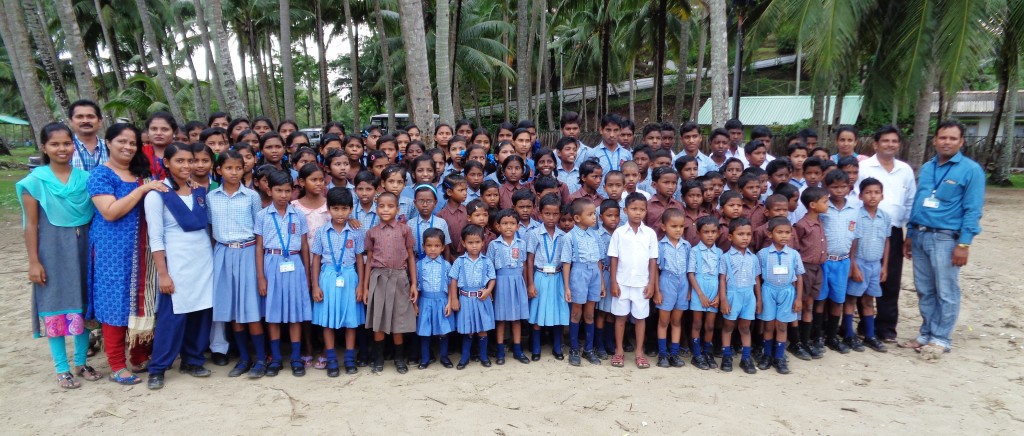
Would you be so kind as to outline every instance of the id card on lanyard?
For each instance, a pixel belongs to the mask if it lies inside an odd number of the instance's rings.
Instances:
[[[333,241],[329,233],[335,229],[331,228],[327,230],[327,239],[336,275],[336,288],[344,288],[345,284],[345,281],[341,274],[342,262],[344,261],[345,251],[349,244],[349,230],[344,230],[342,233],[344,234],[340,258],[335,256],[335,251],[333,247]]]
[[[951,161],[950,164],[946,169],[941,178],[936,177],[939,167],[937,159],[936,157],[933,161],[933,190],[931,191],[931,195],[923,200],[922,206],[926,208],[930,208],[934,209],[940,207],[940,202],[936,195],[936,194],[941,182],[945,180],[947,175],[954,165]]]
[[[290,257],[290,243],[293,232],[292,214],[288,214],[288,219],[287,234],[288,232],[287,244],[281,232],[276,211],[271,214],[279,241],[281,244],[281,256],[286,259],[279,264],[279,272],[284,273],[295,271],[295,264]]]
[[[547,263],[542,266],[542,273],[552,274],[556,272],[557,266],[552,256],[551,250],[553,249],[557,254],[557,244],[558,236],[552,237],[552,245],[550,248],[547,242],[548,238],[548,234],[545,232],[543,235],[543,242],[545,250]]]

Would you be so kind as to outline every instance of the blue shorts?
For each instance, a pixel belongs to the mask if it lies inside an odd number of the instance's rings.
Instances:
[[[840,261],[828,260],[822,266],[822,277],[823,277],[821,289],[816,301],[822,301],[828,299],[836,303],[844,303],[847,290],[847,285],[849,277],[850,261],[848,258]]]
[[[600,300],[601,290],[601,272],[596,263],[573,262],[571,265],[569,282],[571,295],[571,302],[574,304],[584,304],[588,302],[596,302]]]
[[[753,286],[737,289],[728,289],[727,294],[727,298],[731,313],[722,315],[726,320],[735,321],[737,318],[747,320],[754,320],[756,311],[756,299],[753,290]]]
[[[717,275],[707,275],[695,274],[696,280],[702,292],[710,302],[718,296],[719,278]],[[704,307],[695,289],[691,289],[689,305],[689,310],[695,311],[718,313],[717,307]]]
[[[882,296],[882,291],[880,285],[881,261],[865,261],[859,258],[855,261],[862,274],[863,282],[848,281],[847,290],[847,295],[855,297],[860,297],[866,295],[877,298]]]
[[[662,303],[656,307],[662,311],[682,310],[686,310],[689,306],[688,298],[689,294],[689,288],[687,279],[685,274],[677,274],[665,271],[662,271],[659,277],[660,292],[662,296]]]
[[[793,306],[796,294],[796,290],[792,284],[782,286],[778,286],[764,283],[761,290],[762,302],[762,311],[758,319],[766,321],[777,321],[787,323],[792,322],[797,320],[797,313],[793,311]]]

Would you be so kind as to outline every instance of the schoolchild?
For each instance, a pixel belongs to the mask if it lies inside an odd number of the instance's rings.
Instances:
[[[680,345],[682,334],[682,324],[683,312],[689,308],[690,292],[686,269],[691,246],[683,237],[687,227],[682,209],[669,209],[663,214],[661,222],[665,235],[658,243],[659,291],[655,296],[655,302],[659,311],[657,330],[658,356],[657,367],[682,367],[686,363],[680,355]]]
[[[885,281],[887,277],[886,265],[890,254],[889,238],[892,227],[892,219],[877,205],[883,200],[883,184],[877,179],[869,177],[860,182],[860,198],[863,203],[858,220],[851,256],[858,267],[851,274],[847,289],[847,300],[844,305],[843,327],[846,344],[855,351],[864,351],[864,345],[878,352],[886,352],[886,346],[875,336],[875,298],[881,297],[882,293],[880,283]],[[855,309],[859,310],[865,330],[863,343],[857,336],[853,327],[853,313]]]
[[[715,322],[720,304],[719,287],[719,263],[724,253],[715,245],[718,238],[719,230],[718,220],[712,216],[704,216],[697,220],[696,227],[698,231],[700,242],[694,245],[688,258],[687,275],[691,290],[689,301],[689,308],[693,313],[691,328],[691,349],[692,355],[691,364],[702,370],[718,368],[712,352]]]
[[[846,297],[848,281],[851,276],[859,276],[860,272],[856,263],[851,262],[852,249],[856,234],[860,208],[852,205],[848,198],[850,188],[848,175],[840,169],[829,173],[824,180],[829,192],[829,210],[820,216],[825,235],[828,256],[822,268],[823,277],[822,290],[815,305],[815,313],[823,313],[826,300],[829,300],[829,317],[826,321],[825,330],[825,345],[842,354],[850,353],[850,348],[838,336],[838,329]]]
[[[724,319],[721,339],[723,351],[723,356],[720,368],[725,372],[731,372],[733,368],[732,334],[735,329],[739,331],[742,347],[740,366],[747,374],[755,374],[757,370],[756,365],[751,356],[751,323],[761,311],[760,283],[755,279],[760,273],[760,267],[756,254],[749,250],[749,245],[752,234],[752,227],[748,219],[741,217],[733,220],[729,223],[731,247],[722,257],[719,263],[719,307]]]
[[[530,312],[529,321],[533,328],[531,339],[532,361],[538,361],[541,357],[541,327],[551,327],[553,342],[553,356],[558,360],[563,360],[562,345],[563,327],[569,324],[570,313],[569,300],[565,298],[564,281],[562,275],[561,252],[565,237],[565,232],[556,226],[559,220],[561,200],[557,195],[549,194],[540,200],[540,213],[542,224],[527,232],[527,242],[526,279],[528,296],[530,300]]]
[[[804,287],[801,316],[798,327],[799,337],[789,340],[795,344],[792,350],[793,354],[801,360],[820,359],[823,355],[823,350],[818,341],[822,336],[824,321],[824,312],[815,310],[817,300],[822,289],[823,278],[822,267],[828,258],[825,233],[820,217],[829,210],[828,193],[824,188],[809,186],[801,195],[801,202],[808,211],[794,226],[790,244],[800,254],[804,268],[803,283]]]
[[[435,215],[446,222],[452,242],[448,247],[448,251],[453,258],[461,255],[464,251],[461,238],[461,231],[468,223],[468,216],[464,205],[467,195],[467,186],[466,179],[461,175],[453,172],[445,177],[441,185],[445,204]]]
[[[492,298],[496,276],[494,265],[487,256],[482,253],[484,246],[484,229],[475,225],[467,225],[463,230],[462,238],[466,247],[466,253],[456,259],[449,272],[449,295],[458,297],[451,300],[456,313],[456,330],[463,336],[462,353],[456,368],[461,371],[468,363],[474,335],[478,337],[480,349],[480,364],[485,367],[491,366],[487,353],[487,332],[495,328],[494,309]]]
[[[605,360],[615,351],[614,330],[614,316],[611,312],[612,294],[606,289],[605,295],[597,302],[595,316],[595,333],[596,353],[600,359]],[[601,224],[598,229],[601,245],[600,252],[604,254],[602,269],[604,283],[610,283],[610,260],[607,254],[611,236],[617,228],[625,224],[621,219],[621,205],[613,200],[606,200],[601,204],[600,217]]]
[[[803,286],[803,263],[798,252],[787,245],[792,236],[792,226],[784,216],[770,218],[768,224],[772,245],[757,252],[759,258],[762,309],[758,317],[763,323],[763,353],[758,364],[759,370],[766,370],[774,366],[779,374],[786,374],[790,372],[785,356],[789,323],[796,321],[801,310]]]
[[[494,318],[496,322],[496,342],[497,346],[496,363],[502,366],[505,362],[505,332],[507,326],[511,329],[513,349],[513,358],[527,365],[530,361],[523,352],[521,342],[521,321],[529,318],[530,313],[524,268],[527,258],[527,247],[525,239],[517,235],[519,221],[515,211],[507,208],[498,212],[495,219],[497,229],[500,236],[488,244],[486,255],[493,262],[496,273],[496,279],[493,292],[494,310]]]
[[[596,208],[588,199],[578,198],[571,203],[575,227],[565,236],[561,251],[562,273],[566,299],[571,302],[571,310],[569,328],[570,351],[569,358],[570,365],[579,366],[581,362],[581,356],[592,364],[600,365],[601,360],[594,352],[594,311],[596,304],[604,295],[606,291],[601,271],[605,254],[600,252],[601,244],[596,230],[597,220]],[[581,355],[579,348],[579,324],[582,316],[585,326],[586,342]]]
[[[647,202],[642,195],[635,193],[626,197],[626,205],[628,224],[620,227],[614,232],[609,243],[608,255],[611,259],[611,291],[613,295],[612,312],[616,317],[615,326],[616,350],[610,365],[621,368],[624,364],[623,339],[627,315],[636,320],[635,331],[636,346],[635,362],[638,368],[645,369],[651,365],[644,355],[643,346],[645,335],[645,321],[649,313],[650,300],[658,293],[657,273],[658,241],[655,232],[643,222],[647,213]]]
[[[427,369],[431,361],[431,338],[438,337],[439,351],[438,361],[446,368],[454,367],[449,358],[449,341],[448,334],[455,330],[455,313],[452,302],[455,297],[449,294],[448,283],[448,275],[451,265],[443,258],[444,242],[444,234],[438,229],[432,228],[424,231],[423,236],[424,257],[417,261],[417,285],[419,293],[418,307],[419,313],[416,325],[416,331],[420,341],[421,351],[418,369]]]

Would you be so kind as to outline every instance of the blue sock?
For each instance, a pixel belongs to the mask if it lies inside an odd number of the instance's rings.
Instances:
[[[605,339],[604,328],[597,328],[595,323],[594,328],[593,327],[594,332],[592,344],[597,347],[605,349],[604,342]],[[589,335],[588,338],[589,341]]]
[[[584,323],[585,334],[586,332],[585,346],[584,350],[588,352],[593,351],[594,345],[595,326],[594,323]]]
[[[777,359],[782,359],[784,358],[785,348],[786,344],[783,342],[779,342],[775,344],[775,348],[774,357]]]
[[[658,338],[657,341],[658,353],[659,357],[662,357],[667,356],[667,339],[663,338]]]
[[[579,343],[578,339],[579,333],[579,323],[570,322],[569,327],[569,331],[570,349],[574,351],[578,351]]]
[[[326,349],[325,352],[325,358],[328,360],[337,360],[337,357],[336,350],[332,348],[330,349]]]
[[[680,344],[676,342],[674,342],[670,344],[669,351],[670,355],[678,355],[680,351]]]
[[[700,339],[692,339],[691,344],[691,351],[694,355],[695,356],[700,355],[702,354],[701,343]]]
[[[254,362],[265,362],[266,357],[265,334],[254,335],[249,335],[254,348],[255,354]],[[238,347],[241,347],[240,343]],[[278,355],[280,354],[278,350]]]
[[[704,342],[703,349],[703,353],[706,354],[711,354],[714,346],[712,342]]]
[[[516,343],[518,344],[513,344],[513,355],[518,358],[519,357],[523,356],[523,353],[521,345],[521,344]]]
[[[465,334],[467,335],[463,335],[462,352],[460,358],[460,364],[464,365],[469,362],[470,356],[470,352],[473,339],[471,335]]]
[[[281,362],[282,358],[280,349],[281,341],[280,339],[274,340],[273,339],[270,341],[271,355],[271,360],[275,362]]]
[[[727,346],[723,345],[722,352],[723,350],[723,357],[732,357],[733,355],[733,350],[731,346]]]
[[[844,314],[842,318],[843,329],[844,333],[844,337],[849,338],[855,336],[855,332],[853,326],[853,315],[851,314],[846,315]]]
[[[505,357],[505,345],[502,343],[498,343],[496,346],[496,354],[497,358],[504,359]]]
[[[745,347],[742,347],[742,359],[750,359],[751,357],[751,347],[747,346],[743,346]]]
[[[541,350],[541,334],[542,330],[532,330],[531,340],[532,352],[534,354],[540,354]]]
[[[355,349],[346,349],[344,355],[344,364],[346,367],[351,366],[355,366],[355,353],[356,355]]]
[[[615,331],[614,327],[609,327],[605,329],[605,334],[604,339],[606,351],[607,349],[609,353],[614,353],[616,348],[615,341]]]
[[[49,347],[54,361],[55,369],[57,374],[61,374],[69,372],[70,370],[66,348],[65,337],[61,336],[62,337],[54,337],[48,338]]]
[[[248,331],[244,328],[240,331],[234,331],[233,334],[240,357],[240,362],[250,362],[252,361],[248,346],[249,338]]]
[[[562,354],[563,338],[563,326],[552,326],[553,348],[553,352],[557,354]]]
[[[420,363],[424,365],[428,364],[430,356],[430,336],[420,336],[421,356]]]
[[[481,362],[485,362],[489,361],[487,349],[488,345],[488,337],[484,336],[479,338],[480,352],[480,358]]]
[[[87,362],[87,355],[89,344],[90,332],[87,329],[80,334],[73,336],[74,352],[74,356],[73,361],[76,366],[84,366]]]
[[[862,318],[865,328],[865,336],[870,338],[871,337],[875,337],[876,333],[875,332],[875,315],[870,315],[868,316],[863,316]],[[77,344],[76,346],[76,352],[77,350]]]
[[[291,344],[291,361],[301,361],[301,343],[294,340]]]
[[[449,341],[447,335],[441,335],[439,339],[439,359],[447,359],[449,355]]]
[[[762,345],[764,352],[769,354],[769,356],[773,349],[773,340],[769,339],[763,339],[763,343]]]

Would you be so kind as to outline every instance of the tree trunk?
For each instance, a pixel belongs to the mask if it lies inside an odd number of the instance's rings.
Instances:
[[[908,163],[916,170],[924,162],[928,136],[929,132],[931,101],[932,92],[936,82],[936,65],[930,65],[927,70],[925,80],[925,84],[920,90],[916,104],[916,112],[911,143],[909,148]]]
[[[315,118],[315,110],[313,92],[312,72],[307,68],[306,68],[303,75],[307,82],[307,91],[306,89],[308,103],[307,116],[307,126],[313,126],[317,125]],[[308,60],[309,58],[307,45],[305,36],[301,37],[302,45],[302,52],[304,60]]]
[[[295,86],[296,82],[293,67],[291,48],[292,39],[291,37],[290,0],[279,0],[280,32],[279,38],[283,80],[284,104],[284,118],[287,120],[296,120]]]
[[[474,115],[475,121],[477,126],[482,126],[482,122],[480,104],[480,99],[478,95],[478,91],[475,83],[470,82],[470,87],[471,97],[473,101],[474,107]]]
[[[610,0],[604,0],[603,9],[604,20],[601,24],[600,32],[601,42],[601,63],[599,77],[599,88],[597,98],[597,108],[595,112],[599,114],[609,113],[608,104],[609,62],[611,46],[611,20],[609,8]]]
[[[822,129],[823,124],[821,120],[824,118],[824,114],[826,110],[826,100],[825,93],[820,85],[815,85],[812,80],[812,121],[811,128],[816,132],[824,133]]]
[[[157,71],[157,77],[160,84],[168,106],[172,115],[178,120],[183,122],[185,119],[182,111],[175,98],[175,92],[159,51],[159,44],[152,23],[152,18],[144,0],[134,0],[142,21],[145,39],[150,48],[150,52]],[[139,54],[145,59],[144,52]]]
[[[353,16],[351,12],[350,0],[343,0],[343,7],[346,23],[346,31],[350,46],[349,61],[349,66],[351,77],[351,92],[350,97],[353,107],[353,130],[357,131],[361,130],[360,110],[359,105],[360,100],[359,83],[358,58],[358,42],[355,30],[356,24]]]
[[[32,55],[32,48],[30,44],[28,31],[25,25],[25,15],[19,0],[3,0],[3,8],[0,8],[0,35],[9,58],[14,76],[33,131],[33,142],[39,141],[41,129],[47,124],[53,121],[53,115],[46,103],[42,88],[35,70],[35,62]]]
[[[1018,90],[1019,76],[1018,71],[1020,55],[1012,54],[1018,58],[1013,60],[1013,68],[1008,75],[1008,87],[1005,94],[1005,101],[1002,112],[1004,117],[1003,124],[1004,138],[998,154],[990,179],[991,183],[1002,186],[1012,186],[1010,179],[1010,169],[1013,164],[1013,156],[1016,149],[1015,127],[1016,109],[1018,101]],[[1004,62],[1010,62],[1009,58]]]
[[[192,80],[192,91],[194,103],[194,113],[197,118],[201,120],[207,120],[210,108],[210,103],[204,97],[201,89],[201,85],[191,52],[191,48],[186,42],[188,37],[181,14],[174,14],[174,23],[177,30],[182,36],[181,50],[184,50],[185,59],[189,68]]]
[[[264,63],[265,73],[267,75],[272,105],[271,113],[266,115],[271,118],[275,125],[279,124],[281,120],[281,105],[283,98],[279,98],[278,92],[277,81],[275,75],[276,70],[274,66],[273,55],[272,38],[271,33],[267,33],[264,43],[266,62]]]
[[[450,34],[450,0],[437,0],[435,18],[436,22],[435,55],[435,68],[439,114],[442,122],[449,123],[454,122],[454,111],[452,99],[452,80],[449,59],[449,45],[445,43],[446,38],[442,37]]]
[[[683,18],[681,32],[679,40],[679,59],[677,63],[677,79],[675,96],[676,100],[674,110],[675,121],[679,124],[685,122],[687,118],[683,116],[685,108],[685,93],[688,71],[688,52],[690,28],[690,20],[687,18]]]
[[[542,130],[539,127],[540,109],[542,89],[546,84],[544,77],[547,71],[547,41],[548,37],[547,24],[547,0],[540,0],[538,7],[540,24],[540,46],[538,59],[539,63],[537,71],[536,86],[534,94],[537,98],[535,103],[533,112],[537,119],[538,131]],[[545,97],[545,105],[550,106],[550,99]],[[550,130],[554,130],[550,123],[546,126]]]
[[[198,0],[193,0],[193,4],[196,12],[196,23],[206,56],[207,71],[212,73],[216,80],[210,80],[210,86],[218,106],[218,111],[229,111],[220,79],[219,68],[214,58],[214,52],[209,31],[209,27],[205,15],[205,6]],[[98,4],[100,0],[94,0]]]
[[[702,92],[702,80],[704,76],[704,68],[705,54],[707,42],[707,17],[701,17],[699,27],[700,37],[698,45],[698,55],[693,92],[691,111],[689,118],[690,122],[696,120],[700,109]]]
[[[529,12],[529,0],[517,0],[517,11],[516,20],[517,24],[516,37],[516,92],[517,114],[518,119],[522,120],[529,118],[529,112],[531,60],[529,56],[529,21],[527,17]]]
[[[587,106],[587,96],[586,94],[587,90],[587,86],[585,80],[582,85],[582,90],[580,104],[581,102],[581,108],[580,112],[583,123],[583,127],[582,131],[588,131],[588,127]]]
[[[654,97],[653,101],[654,109],[654,119],[660,123],[663,119],[664,83],[664,73],[666,42],[667,4],[667,0],[659,0],[658,7],[656,15],[657,25],[654,48],[655,75],[653,84],[654,92]]]
[[[829,138],[833,137],[840,124],[845,97],[849,89],[849,80],[844,78],[838,85],[837,93],[834,99],[834,108],[832,112],[832,120],[831,125],[826,135]]]
[[[37,0],[23,1],[24,10],[26,15],[25,23],[39,52],[39,58],[48,79],[53,87],[55,95],[63,111],[66,112],[71,103],[68,96],[63,79],[59,70],[60,63],[44,19],[41,6]],[[123,87],[119,78],[119,87]]]
[[[629,98],[629,118],[635,121],[636,119],[635,107],[636,95],[636,83],[635,79],[636,57],[634,57],[630,64],[630,68],[629,79],[630,83]]]
[[[254,24],[251,22],[247,23],[248,28],[249,48],[250,56],[254,63],[254,68],[256,75],[260,105],[263,115],[276,119],[276,111],[271,93],[268,75],[263,63],[262,52],[256,39],[255,32],[253,28]]]
[[[456,0],[456,12],[451,21],[452,23],[449,27],[449,70],[451,78],[453,101],[453,119],[464,119],[462,107],[461,94],[458,78],[458,70],[456,66],[456,58],[458,47],[458,37],[461,26],[462,8],[463,0]]]
[[[148,76],[153,75],[149,68],[148,63],[144,56],[140,55],[141,56],[136,56],[139,60],[140,69],[142,73]],[[134,35],[138,53],[145,53],[145,44],[143,40],[143,36],[135,32]]]
[[[110,53],[110,61],[113,68],[114,76],[118,86],[119,90],[125,89],[124,76],[124,71],[117,52],[117,46],[110,28],[107,23],[100,0],[94,0],[94,4],[97,12],[97,16],[107,48]]]
[[[321,0],[314,0],[315,32],[318,51],[319,87],[321,110],[321,119],[324,124],[332,120],[332,111],[330,101],[330,94],[328,80],[325,37],[324,30],[325,24],[323,20],[322,4]]]
[[[65,48],[70,52],[72,65],[75,73],[78,97],[98,102],[98,94],[92,76],[81,33],[71,0],[57,0],[54,5],[63,31]]]
[[[549,54],[546,50],[545,57],[549,59],[547,66],[544,70],[544,75],[543,80],[545,88],[546,102],[545,104],[548,130],[553,131],[558,128],[554,121],[552,99],[553,94],[552,89],[553,87],[551,78],[554,65],[554,60],[553,55],[549,58]]]
[[[233,118],[246,117],[248,105],[244,105],[238,93],[231,60],[227,31],[224,27],[223,10],[221,0],[208,0],[211,14],[212,29],[214,33],[213,44],[215,46],[217,62],[221,64],[214,67],[218,74],[218,83],[224,96],[226,106],[221,109],[230,113]],[[200,0],[193,0],[200,20],[205,21],[205,13]],[[243,89],[247,91],[244,79],[245,70],[244,57],[240,57],[243,79]],[[246,95],[246,103],[248,100],[248,95]]]
[[[709,0],[711,55],[711,72],[712,128],[723,127],[729,115],[728,104],[728,42],[726,21],[727,11],[725,0]]]
[[[386,31],[381,13],[380,0],[373,0],[373,5],[378,37],[382,58],[381,67],[383,71],[385,94],[386,111],[388,115],[388,133],[395,133],[397,126],[395,115],[396,107],[392,83],[392,74],[390,54],[390,48],[387,42],[387,38]]]
[[[423,132],[433,132],[434,127],[433,106],[429,76],[429,68],[425,38],[424,20],[421,0],[399,0],[401,32],[406,56],[406,75],[409,86],[407,90],[408,100],[412,109],[412,122],[418,125]],[[433,136],[429,134],[424,134],[427,145],[433,145]]]
[[[245,44],[239,39],[238,48],[238,52],[240,60],[241,72],[241,82],[245,108],[243,114],[253,112],[253,107],[250,94],[247,75],[247,67],[248,63],[245,54]]]

